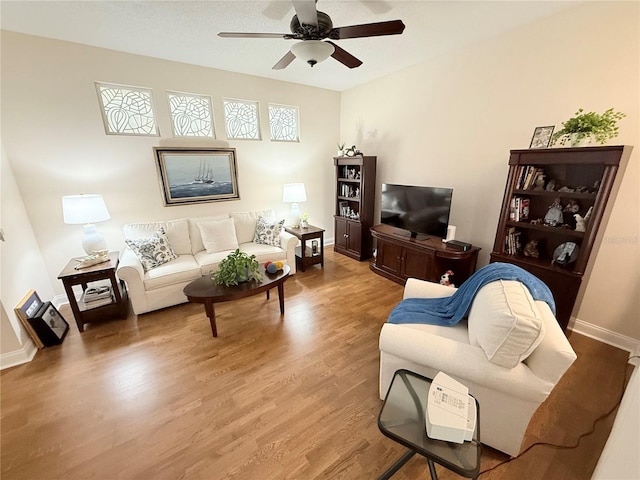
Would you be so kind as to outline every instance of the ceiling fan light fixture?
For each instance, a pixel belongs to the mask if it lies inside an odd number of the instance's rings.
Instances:
[[[302,41],[295,44],[291,47],[291,51],[297,58],[302,60],[309,64],[312,68],[316,64],[325,60],[334,53],[335,49],[333,45],[327,42],[316,40],[305,40],[307,41]]]

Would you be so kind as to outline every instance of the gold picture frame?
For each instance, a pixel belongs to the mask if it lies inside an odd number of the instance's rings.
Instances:
[[[154,147],[154,151],[163,198],[164,205],[168,206],[234,200],[240,199],[238,184],[236,152],[235,148],[175,148]]]

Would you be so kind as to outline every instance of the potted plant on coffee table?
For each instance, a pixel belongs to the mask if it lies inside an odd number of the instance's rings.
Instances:
[[[563,128],[552,135],[551,145],[553,145],[559,140],[561,145],[579,146],[590,141],[594,141],[601,144],[605,144],[607,140],[616,137],[618,133],[617,121],[626,116],[623,112],[614,112],[613,108],[608,109],[602,114],[598,114],[594,112],[586,112],[581,108],[574,114],[576,115],[563,123]]]
[[[259,267],[259,263],[254,255],[249,255],[237,249],[221,261],[216,272],[212,273],[212,279],[219,285],[223,284],[226,286],[237,285],[241,282],[252,280],[261,280],[262,276]]]

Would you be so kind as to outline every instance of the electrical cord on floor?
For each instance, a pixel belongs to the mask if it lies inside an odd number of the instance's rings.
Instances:
[[[590,430],[580,435],[577,439],[576,443],[572,445],[558,445],[546,442],[535,442],[529,446],[517,456],[508,459],[497,464],[492,467],[480,472],[476,478],[478,478],[484,474],[494,470],[501,466],[516,460],[521,457],[534,447],[537,446],[545,446],[561,450],[575,449],[579,446],[582,439],[583,438],[594,433],[597,425],[600,421],[606,418],[618,408],[621,402],[625,392],[625,385],[627,381],[627,364],[625,364],[625,369],[620,397],[610,410],[595,419]],[[629,360],[640,357],[639,355],[634,355],[627,358]]]

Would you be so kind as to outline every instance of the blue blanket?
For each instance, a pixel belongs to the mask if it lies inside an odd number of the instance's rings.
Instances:
[[[439,298],[410,298],[402,300],[392,311],[387,322],[396,324],[417,323],[450,326],[454,325],[467,316],[476,293],[485,285],[496,280],[517,280],[524,284],[529,290],[534,299],[546,302],[555,315],[555,303],[551,292],[547,286],[539,279],[525,270],[515,265],[497,262],[489,264],[478,270],[461,285],[451,297]]]

